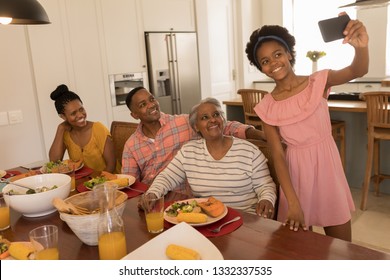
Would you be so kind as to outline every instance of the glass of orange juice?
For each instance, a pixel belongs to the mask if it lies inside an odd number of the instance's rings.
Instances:
[[[0,231],[7,229],[10,227],[10,211],[9,207],[5,201],[4,196],[3,198],[3,193],[0,193]]]
[[[142,203],[145,214],[146,222],[148,231],[151,233],[159,233],[163,231],[164,227],[164,216],[163,218],[164,210],[164,197],[162,196],[158,198],[151,194],[144,194],[142,198]]]
[[[36,260],[59,260],[58,239],[58,230],[57,226],[53,225],[44,225],[31,230],[29,234],[30,240],[34,248],[35,256]]]

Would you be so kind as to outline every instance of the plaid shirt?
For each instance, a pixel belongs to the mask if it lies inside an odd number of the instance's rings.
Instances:
[[[122,159],[122,173],[131,175],[147,185],[151,185],[155,177],[166,167],[183,145],[190,140],[197,139],[200,137],[193,131],[189,123],[189,114],[176,115],[172,115],[161,113],[160,123],[161,127],[154,140],[145,136],[142,131],[142,125],[139,125],[137,129],[130,137],[125,144]],[[234,136],[239,138],[246,139],[245,132],[250,126],[235,122],[228,121],[224,131],[225,134]],[[179,186],[183,188],[186,186]]]

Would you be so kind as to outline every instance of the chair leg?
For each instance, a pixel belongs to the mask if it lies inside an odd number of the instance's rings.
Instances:
[[[367,156],[366,165],[365,176],[362,191],[361,207],[360,205],[361,210],[366,210],[368,193],[370,184],[372,168],[373,158],[374,142],[374,138],[369,136],[368,141]]]
[[[379,194],[379,185],[382,180],[381,181],[380,174],[380,140],[376,139],[374,139],[374,153],[373,157],[374,167],[374,177],[375,194],[377,197]]]

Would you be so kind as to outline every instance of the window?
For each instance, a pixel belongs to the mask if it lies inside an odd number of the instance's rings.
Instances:
[[[318,1],[296,0],[285,0],[284,19],[284,24],[295,37],[296,41],[296,62],[295,69],[297,74],[310,74],[312,71],[312,61],[305,56],[308,51],[324,51],[326,55],[318,60],[318,69],[324,69],[328,68],[337,69],[342,68],[351,63],[354,53],[353,48],[348,44],[342,44],[340,39],[326,44],[322,38],[318,25],[318,21],[324,19],[338,16],[338,12],[346,11],[351,18],[356,18],[356,10],[351,8],[346,10],[338,9],[339,6],[351,3],[352,0],[336,0]]]

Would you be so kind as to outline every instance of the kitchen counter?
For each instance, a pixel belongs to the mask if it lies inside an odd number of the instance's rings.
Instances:
[[[331,118],[337,120],[342,120],[346,122],[346,175],[350,186],[356,188],[362,188],[364,178],[367,153],[367,128],[366,105],[365,101],[335,100],[328,100],[328,104],[330,112]],[[241,97],[239,96],[229,100],[223,101],[223,104],[226,105],[226,114],[228,120],[236,120],[245,123]],[[382,141],[381,146],[381,168],[383,172],[390,173],[390,141]],[[390,193],[390,180],[384,180],[380,186],[380,190],[386,193]],[[369,208],[370,200],[368,206]]]

